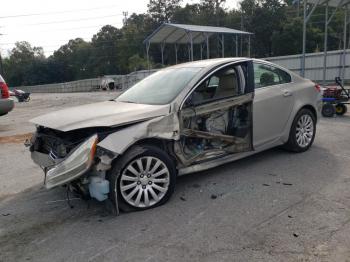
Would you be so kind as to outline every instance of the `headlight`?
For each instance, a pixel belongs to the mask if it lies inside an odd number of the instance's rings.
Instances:
[[[88,139],[80,145],[73,151],[61,162],[47,172],[46,177],[46,188],[48,189],[60,185],[65,184],[75,179],[83,174],[90,168],[93,161],[96,150],[96,147],[98,140],[97,134]]]

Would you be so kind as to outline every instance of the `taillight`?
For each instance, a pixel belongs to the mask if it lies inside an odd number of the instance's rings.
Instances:
[[[0,82],[0,86],[1,96],[3,98],[9,98],[10,96],[8,87],[6,83],[2,82]]]
[[[319,84],[315,83],[315,89],[319,92],[321,92],[321,86]]]

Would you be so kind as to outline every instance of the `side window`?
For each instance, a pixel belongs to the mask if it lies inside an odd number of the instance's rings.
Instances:
[[[259,88],[269,86],[287,83],[291,82],[291,76],[286,72],[278,68],[269,65],[258,63],[254,63],[254,76],[255,88]]]
[[[245,65],[232,65],[216,72],[210,76],[197,87],[192,93],[189,99],[190,99],[192,104],[196,105],[213,101],[226,98],[240,95],[244,94],[246,85],[246,81],[247,69]]]

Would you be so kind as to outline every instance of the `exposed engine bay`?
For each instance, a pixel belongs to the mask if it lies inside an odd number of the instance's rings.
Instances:
[[[101,140],[111,133],[116,131],[116,129],[110,128],[88,128],[64,132],[44,127],[39,126],[34,136],[32,137],[30,149],[33,160],[45,171],[45,179],[44,183],[48,189],[59,185],[67,184],[65,178],[60,173],[60,178],[56,179],[55,169],[59,169],[71,157],[75,154],[79,157],[77,153],[92,137],[96,137],[94,144],[91,149],[91,153],[87,154],[93,158],[88,160],[88,164],[85,169],[80,168],[82,176],[79,173],[79,167],[74,170],[78,174],[76,180],[72,175],[68,173],[69,184],[68,186],[70,191],[75,191],[84,198],[94,197],[100,201],[105,200],[109,191],[108,186],[108,182],[106,179],[106,170],[111,169],[111,163],[115,156],[113,153],[108,151],[96,146],[97,141]],[[67,168],[69,171],[69,165],[66,164]],[[100,185],[104,185],[102,190]]]

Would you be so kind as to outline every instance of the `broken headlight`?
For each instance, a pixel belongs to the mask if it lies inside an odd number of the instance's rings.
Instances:
[[[93,135],[74,150],[68,154],[68,155],[64,160],[48,171],[47,171],[45,184],[47,189],[60,185],[65,184],[77,178],[86,172],[90,168],[93,161],[96,150],[96,146],[98,141],[97,135]]]

